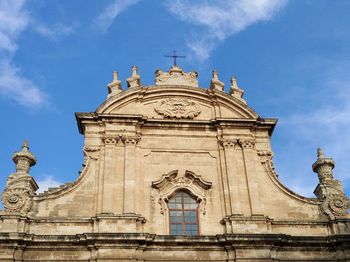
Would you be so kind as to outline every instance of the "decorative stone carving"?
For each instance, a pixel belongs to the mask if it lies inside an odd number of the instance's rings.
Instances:
[[[122,81],[118,80],[118,73],[119,72],[115,71],[113,73],[113,78],[112,82],[107,85],[108,89],[108,98],[117,94],[123,91],[122,90],[121,82]]]
[[[232,148],[238,143],[238,139],[228,139],[220,138],[219,141],[219,143],[222,147],[227,148]]]
[[[254,149],[255,141],[254,139],[239,139],[238,142],[244,150],[245,149]]]
[[[132,74],[130,78],[127,78],[128,88],[130,88],[137,87],[141,85],[140,82],[140,77],[137,73],[137,68],[136,66],[132,66]]]
[[[207,190],[211,188],[212,183],[204,180],[201,176],[197,175],[190,171],[186,170],[182,176],[178,176],[178,170],[176,170],[162,176],[162,178],[156,181],[152,182],[152,187],[157,189],[160,191],[159,202],[161,206],[161,212],[163,215],[166,209],[167,211],[167,201],[177,190],[186,189],[192,193],[197,199],[197,202],[199,202],[199,208],[204,215],[206,211],[205,209],[206,199]]]
[[[243,98],[244,90],[238,87],[237,83],[237,79],[235,76],[231,78],[231,85],[229,93],[230,95],[237,98],[243,102],[246,103],[246,102]]]
[[[30,168],[32,166],[36,164],[36,159],[34,155],[29,151],[29,148],[28,141],[24,141],[23,143],[22,150],[13,154],[12,158],[16,165],[16,173],[19,174],[29,174]]]
[[[83,148],[84,156],[84,164],[86,163],[87,159],[88,156],[89,158],[94,160],[98,160],[99,156],[99,152],[100,150],[98,146],[86,146]]]
[[[25,215],[31,209],[35,192],[38,188],[38,186],[33,178],[29,175],[30,167],[36,164],[36,160],[35,156],[29,151],[28,141],[24,141],[21,151],[14,153],[13,160],[16,164],[16,173],[10,174],[7,180],[6,187],[2,195],[2,202],[6,212],[15,213]]]
[[[105,137],[103,140],[106,145],[116,145],[118,140],[116,139],[118,138],[112,137]]]
[[[186,73],[179,67],[175,65],[174,66],[173,65],[169,71],[170,72],[164,72],[158,69],[155,73],[156,74],[155,83],[157,85],[181,85],[185,86],[198,87],[198,83],[197,76],[198,78],[198,73],[194,71]]]
[[[258,150],[257,153],[260,158],[262,163],[266,162],[264,161],[268,161],[272,160],[273,155],[272,151],[268,150]]]
[[[322,211],[329,216],[329,218],[333,220],[337,218],[345,216],[348,212],[348,208],[350,208],[350,203],[344,192],[343,187],[340,181],[333,178],[332,170],[336,164],[332,158],[325,158],[322,150],[319,147],[317,151],[318,155],[318,160],[312,165],[313,171],[317,173],[320,181],[314,192],[318,199],[322,201],[321,208]]]
[[[3,205],[5,208],[5,210],[11,213],[20,213],[24,214],[28,212],[32,206],[33,200],[32,201],[32,196],[30,190],[26,188],[18,188],[16,187],[12,189],[6,189],[3,194],[2,197],[2,201]]]
[[[164,116],[166,118],[176,118],[178,119],[183,118],[187,118],[192,119],[199,115],[201,112],[201,110],[199,106],[196,102],[189,100],[186,98],[175,97],[173,98],[168,98],[164,100],[159,101],[155,106],[154,110],[159,114]]]
[[[220,91],[224,91],[224,83],[219,80],[218,77],[218,72],[215,70],[213,70],[212,75],[213,73],[212,81],[211,79],[210,89],[218,90]]]
[[[316,162],[312,165],[313,171],[317,173],[319,178],[320,182],[323,183],[326,181],[332,180],[333,179],[332,170],[334,168],[335,164],[334,160],[330,158],[325,158],[324,155],[323,151],[319,148],[318,147],[317,152],[318,158]]]
[[[135,145],[140,141],[141,137],[139,136],[122,136],[121,140],[123,141],[125,145]]]

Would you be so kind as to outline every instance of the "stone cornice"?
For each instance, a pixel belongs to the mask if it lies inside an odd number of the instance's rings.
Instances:
[[[223,128],[246,127],[261,129],[269,129],[270,136],[277,122],[277,119],[265,119],[261,118],[257,119],[231,118],[219,118],[207,120],[185,119],[171,119],[167,118],[163,119],[153,119],[145,117],[141,115],[133,115],[111,114],[83,113],[76,113],[79,131],[81,134],[85,134],[85,130],[83,122],[91,122],[91,124],[101,121],[101,122],[108,121],[109,123],[113,122],[118,123],[132,123],[136,125],[138,124],[146,126],[150,126],[160,124],[186,124],[186,125],[190,124],[194,126],[203,125],[207,125],[215,127],[219,126]]]
[[[93,244],[103,245],[107,244],[126,244],[141,245],[148,244],[146,246],[157,245],[160,249],[162,245],[166,250],[171,246],[191,245],[195,249],[201,246],[212,247],[224,247],[228,245],[233,245],[243,247],[256,247],[267,246],[284,248],[295,247],[303,247],[304,249],[323,248],[340,246],[350,248],[350,235],[314,236],[293,236],[285,234],[229,234],[210,236],[206,235],[198,236],[191,236],[159,235],[144,233],[88,233],[72,235],[41,235],[21,233],[0,233],[0,244],[5,244],[9,247],[13,245],[15,247],[18,243],[25,244],[27,248],[32,245],[36,247],[44,246],[48,247],[53,246],[65,246],[78,243],[81,247]]]

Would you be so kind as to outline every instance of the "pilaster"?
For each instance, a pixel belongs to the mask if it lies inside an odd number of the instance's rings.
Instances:
[[[136,181],[137,173],[136,166],[137,164],[136,147],[141,137],[134,135],[136,136],[123,136],[122,140],[125,146],[124,165],[124,196],[123,213],[136,213],[135,207]]]
[[[228,142],[220,138],[218,141],[219,147],[219,154],[220,172],[221,176],[219,177],[221,182],[223,199],[225,211],[225,216],[232,214],[231,197],[230,192],[230,188],[228,176],[227,163],[227,158],[225,150],[225,146],[226,148],[231,144]]]
[[[248,139],[239,139],[238,142],[242,149],[243,153],[243,160],[244,166],[247,182],[248,192],[250,201],[251,215],[262,215],[263,213],[261,209],[259,194],[259,186],[258,182],[256,178],[257,173],[256,164],[259,162],[257,158],[257,154],[255,148],[255,139],[250,138]]]
[[[116,174],[116,146],[118,142],[118,137],[110,135],[106,135],[103,139],[104,145],[104,162],[103,173],[101,174],[102,178],[102,185],[101,189],[102,193],[102,208],[101,213],[114,213],[114,205],[117,203],[114,203],[113,198],[114,192],[115,194],[114,186]]]

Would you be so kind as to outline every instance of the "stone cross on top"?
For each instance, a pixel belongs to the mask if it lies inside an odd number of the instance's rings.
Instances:
[[[176,50],[174,50],[173,53],[173,55],[165,55],[165,57],[170,57],[174,59],[173,66],[177,66],[177,58],[185,58],[186,56],[177,55]]]

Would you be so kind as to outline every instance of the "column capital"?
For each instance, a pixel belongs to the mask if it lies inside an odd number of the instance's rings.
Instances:
[[[135,136],[122,136],[121,140],[122,140],[125,145],[137,145],[140,140],[141,140],[141,136],[137,135]]]
[[[254,149],[255,145],[255,139],[238,139],[238,144],[244,149]]]
[[[118,138],[113,136],[105,136],[104,138],[103,136],[103,141],[105,144],[106,145],[116,145],[118,140]]]
[[[220,137],[218,141],[220,145],[224,148],[234,148],[234,147],[238,142],[238,140],[236,139],[229,139]]]

